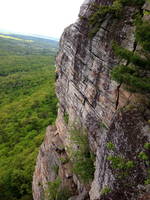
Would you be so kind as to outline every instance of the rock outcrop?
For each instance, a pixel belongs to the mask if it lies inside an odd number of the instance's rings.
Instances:
[[[48,187],[48,182],[52,182],[59,176],[62,181],[60,188],[67,187],[70,193],[70,200],[130,200],[146,200],[150,199],[150,194],[149,187],[143,184],[149,178],[148,173],[150,154],[150,149],[144,146],[150,144],[150,112],[149,107],[145,104],[146,98],[140,95],[130,93],[124,90],[123,86],[118,84],[112,80],[110,74],[113,67],[120,62],[114,54],[112,47],[112,41],[117,41],[121,46],[135,52],[137,46],[135,42],[134,33],[135,28],[133,24],[134,17],[139,11],[139,8],[132,6],[125,6],[123,10],[123,15],[120,19],[112,18],[111,14],[107,14],[103,20],[99,29],[93,38],[89,38],[90,27],[89,24],[89,18],[93,12],[91,4],[96,3],[98,6],[103,5],[112,5],[113,0],[85,0],[80,10],[78,21],[67,28],[65,30],[61,38],[59,52],[56,61],[58,78],[56,84],[56,91],[59,101],[59,109],[55,127],[48,127],[45,139],[40,149],[33,179],[33,194],[34,200],[49,199],[45,194]],[[72,162],[67,149],[71,146],[70,138],[69,127],[77,122],[87,130],[89,142],[91,150],[96,156],[95,165],[95,173],[92,181],[85,185],[77,175],[73,173],[72,166]],[[150,9],[146,5],[143,9]],[[59,171],[54,170],[57,166]],[[141,13],[143,8],[140,8]]]

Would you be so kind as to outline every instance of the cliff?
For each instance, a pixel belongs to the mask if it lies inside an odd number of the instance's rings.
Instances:
[[[55,126],[47,128],[45,139],[40,149],[33,178],[33,194],[34,200],[60,199],[79,200],[129,200],[146,200],[150,199],[149,181],[150,139],[150,111],[146,96],[126,91],[123,85],[116,82],[111,79],[111,71],[117,64],[126,62],[127,61],[119,59],[114,53],[112,46],[112,41],[116,41],[121,46],[134,52],[139,51],[140,47],[136,42],[134,33],[135,29],[134,22],[134,16],[138,13],[150,12],[150,8],[148,3],[143,6],[135,6],[131,5],[124,6],[121,18],[115,18],[109,12],[101,19],[92,36],[89,34],[93,28],[89,23],[89,20],[95,11],[94,3],[97,7],[102,6],[111,6],[114,0],[85,0],[81,7],[77,22],[67,27],[62,35],[60,42],[59,52],[56,60],[57,70],[56,93],[59,100],[58,114]],[[79,137],[82,141],[82,134],[88,138],[88,146],[85,141],[80,145]],[[89,176],[88,180],[84,177],[83,170],[86,175],[86,169]],[[83,162],[78,158],[78,154],[83,154]],[[89,152],[89,156],[85,156],[85,152]],[[76,135],[71,136],[75,132]],[[82,147],[86,144],[86,148]],[[145,16],[146,19],[150,17]],[[78,168],[77,165],[80,160]]]

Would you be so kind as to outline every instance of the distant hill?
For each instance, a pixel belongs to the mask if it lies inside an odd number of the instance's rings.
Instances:
[[[57,41],[59,41],[59,38],[52,37],[41,35],[35,34],[31,34],[29,35],[34,37],[46,39]]]
[[[3,29],[0,29],[0,33],[7,35],[14,35],[19,36],[17,35],[22,36],[24,36],[31,37],[29,36],[33,37],[46,39],[56,41],[58,42],[59,40],[59,38],[57,38],[49,36],[37,34],[27,34],[15,32]]]
[[[55,55],[57,51],[58,47],[58,41],[46,38],[32,36],[15,34],[8,34],[0,33],[0,43],[2,48],[0,50],[0,56],[8,54],[16,53],[16,55],[30,55],[31,53],[34,54],[41,54],[43,53],[49,55]],[[17,49],[16,47],[17,44]]]

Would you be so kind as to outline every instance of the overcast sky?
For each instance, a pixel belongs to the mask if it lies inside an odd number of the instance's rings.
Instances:
[[[76,21],[79,11],[80,7],[84,0],[0,0],[0,29],[4,29],[17,32],[26,33],[39,34],[59,38],[63,31],[65,27]]]

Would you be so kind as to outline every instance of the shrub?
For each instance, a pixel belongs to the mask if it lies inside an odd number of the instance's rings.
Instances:
[[[121,1],[123,5],[134,6],[140,6],[144,4],[145,2],[145,0],[121,0]]]
[[[57,199],[55,200],[66,200],[71,196],[71,192],[68,190],[69,189],[65,187],[63,188],[58,192]]]
[[[112,162],[111,163],[112,168],[117,169],[121,169],[126,170],[130,169],[134,167],[134,162],[132,161],[126,161],[123,157],[119,156],[108,156],[108,158],[107,159]]]
[[[148,179],[146,179],[144,183],[146,184],[144,185],[149,185],[150,183],[150,178]]]
[[[114,150],[115,149],[115,145],[111,142],[108,142],[106,145],[109,150]]]
[[[65,164],[69,162],[69,158],[67,157],[62,157],[60,158],[61,164]]]
[[[68,112],[67,114],[65,111],[64,116],[64,120],[66,124],[68,124],[69,118]]]
[[[57,179],[55,181],[51,182],[48,183],[48,188],[46,192],[46,198],[49,200],[64,200],[68,199],[71,195],[71,193],[68,189],[64,187],[65,188],[61,188],[61,180],[58,176]]]
[[[144,181],[145,185],[149,185],[150,183],[150,167],[147,171],[147,179]]]
[[[51,182],[48,183],[48,184],[47,194],[48,200],[57,200],[58,193],[60,188],[61,182],[60,178],[57,178],[55,181]]]
[[[90,182],[93,178],[94,172],[95,171],[94,164],[94,157],[90,150],[87,133],[84,128],[79,127],[81,128],[73,127],[70,132],[71,134],[71,140],[74,145],[75,143],[76,149],[72,149],[72,153],[71,157],[73,164],[73,171],[79,178],[82,182],[86,183]]]
[[[88,35],[90,39],[91,38],[94,37],[96,33],[97,33],[101,26],[102,21],[104,20],[107,14],[111,14],[113,18],[120,18],[121,16],[122,11],[124,6],[140,6],[144,4],[145,0],[114,0],[112,5],[106,6],[108,5],[102,6],[100,6],[96,4],[91,4],[91,6],[94,11],[89,18],[89,21],[90,31]]]
[[[145,143],[144,146],[145,149],[150,150],[150,143]]]
[[[89,38],[93,38],[100,28],[101,26],[101,24],[105,17],[108,13],[112,14],[116,14],[120,12],[121,8],[121,3],[120,5],[119,1],[115,1],[113,5],[111,6],[97,6],[96,4],[92,4],[92,8],[96,10],[95,11],[89,18],[89,21],[88,21],[90,28],[89,35],[88,33]]]
[[[101,190],[100,194],[102,195],[106,195],[109,194],[112,190],[107,186],[106,186]]]
[[[150,23],[148,22],[139,22],[136,29],[136,37],[138,43],[142,45],[142,50],[141,50],[144,56],[145,57],[138,55],[140,54],[135,53],[123,48],[118,45],[114,43],[113,44],[113,48],[116,55],[122,59],[126,60],[127,61],[127,65],[121,65],[117,66],[112,70],[111,74],[113,79],[119,83],[124,84],[126,89],[132,92],[136,92],[144,94],[150,93],[150,78],[148,74],[149,74],[150,68],[150,60],[149,56],[150,48]]]
[[[138,156],[140,159],[144,160],[148,160],[149,158],[145,152],[140,152]]]
[[[120,156],[108,156],[107,159],[108,160],[110,161],[110,166],[111,164],[112,169],[114,169],[116,177],[119,179],[122,179],[123,177],[123,179],[129,176],[129,174],[133,169],[135,166],[134,162],[129,160],[128,162],[125,158],[124,158]]]
[[[145,22],[137,24],[136,30],[136,34],[135,35],[137,40],[143,48],[144,50],[150,52],[150,22],[146,21]]]

